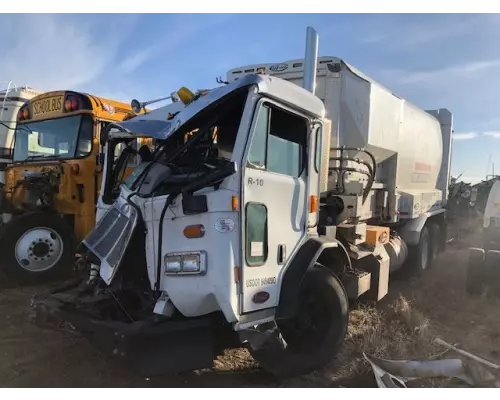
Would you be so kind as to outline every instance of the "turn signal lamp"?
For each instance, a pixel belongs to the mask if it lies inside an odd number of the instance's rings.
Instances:
[[[318,197],[315,195],[311,195],[309,198],[309,211],[310,213],[314,213],[318,211]]]
[[[185,227],[183,233],[185,237],[189,239],[194,238],[199,238],[203,237],[205,233],[205,229],[203,225],[190,225]]]
[[[239,206],[239,200],[237,196],[232,196],[232,209],[233,211],[237,211]]]

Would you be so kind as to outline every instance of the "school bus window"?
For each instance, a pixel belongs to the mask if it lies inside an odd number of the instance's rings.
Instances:
[[[76,157],[84,157],[90,154],[92,150],[93,134],[93,122],[91,118],[82,118],[80,128],[79,130],[78,145]]]
[[[46,158],[69,159],[85,157],[90,154],[92,147],[93,125],[91,116],[83,114],[60,118],[24,123],[18,125],[15,133],[15,138],[13,156],[13,161],[17,162],[26,160],[28,158]]]

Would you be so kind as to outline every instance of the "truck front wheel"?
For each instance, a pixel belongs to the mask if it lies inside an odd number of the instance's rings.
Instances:
[[[280,378],[285,378],[305,374],[321,368],[327,365],[338,351],[346,335],[348,323],[348,300],[345,290],[337,278],[327,269],[321,266],[317,266],[307,272],[303,282],[299,299],[299,307],[296,317],[290,320],[278,322],[278,326],[287,345],[285,349],[275,348],[256,350],[250,349],[251,354],[265,370]]]
[[[0,234],[0,252],[2,259],[0,266],[5,275],[12,281],[19,284],[27,284],[42,283],[62,276],[64,272],[69,270],[74,260],[75,243],[73,231],[67,222],[56,215],[45,213],[28,213],[14,219],[4,226]]]

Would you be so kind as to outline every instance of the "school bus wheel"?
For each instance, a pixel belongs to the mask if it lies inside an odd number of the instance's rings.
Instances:
[[[54,279],[61,278],[69,272],[74,261],[75,241],[73,230],[68,223],[57,215],[48,213],[35,212],[22,215],[14,219],[3,227],[0,236],[0,253],[2,257],[1,268],[11,281],[21,284],[32,284],[41,283]]]

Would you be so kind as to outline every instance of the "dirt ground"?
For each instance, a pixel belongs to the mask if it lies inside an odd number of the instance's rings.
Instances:
[[[309,375],[284,381],[277,381],[261,370],[245,349],[231,350],[215,361],[213,370],[153,378],[147,380],[135,377],[128,371],[99,353],[82,339],[39,329],[30,320],[29,300],[32,294],[40,291],[41,287],[17,288],[1,283],[0,291],[0,387],[341,387],[375,387],[372,370],[362,356],[362,351],[385,358],[423,360],[444,351],[431,343],[436,336],[493,362],[500,363],[500,349],[496,343],[500,343],[500,301],[492,297],[471,297],[464,291],[464,269],[467,258],[467,248],[456,244],[440,257],[434,268],[428,271],[421,279],[410,281],[396,281],[391,284],[390,295],[378,305],[352,304],[348,336],[339,354],[327,368]],[[450,380],[423,382],[422,386],[454,386]],[[447,357],[457,357],[451,352]]]

